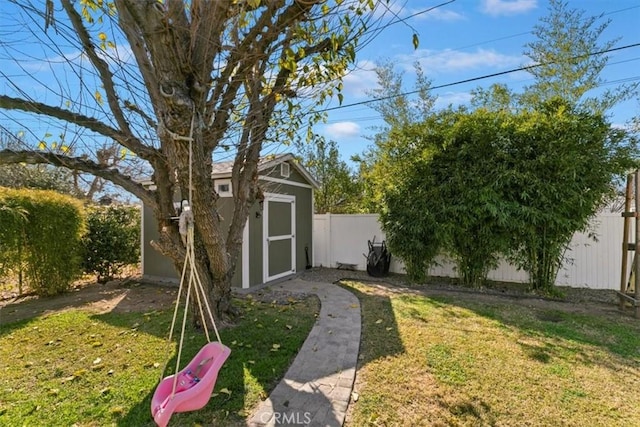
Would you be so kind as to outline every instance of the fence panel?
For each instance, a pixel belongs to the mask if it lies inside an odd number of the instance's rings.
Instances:
[[[593,219],[591,233],[576,233],[566,255],[567,260],[559,272],[557,278],[558,285],[599,289],[619,289],[620,284],[623,228],[623,220],[619,214],[605,213]],[[376,214],[352,215],[322,214],[314,216],[314,266],[335,267],[340,263],[356,264],[358,270],[366,270],[366,254],[368,250],[367,241],[374,239],[381,242],[385,237]],[[513,282],[526,282],[528,278],[526,273],[519,270],[505,261],[501,261],[498,267],[490,272],[488,277],[493,280]],[[455,264],[443,257],[438,257],[438,265],[431,268],[429,273],[434,276],[457,277]],[[401,262],[392,256],[391,272],[404,273],[404,266]],[[631,265],[631,255],[628,264],[627,278]],[[633,229],[630,234],[634,236]]]

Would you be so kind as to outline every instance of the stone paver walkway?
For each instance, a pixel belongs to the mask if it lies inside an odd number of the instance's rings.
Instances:
[[[361,330],[361,319],[359,302],[355,295],[333,284],[312,282],[295,279],[271,286],[275,290],[315,294],[320,298],[321,306],[319,317],[296,358],[283,378],[270,395],[268,399],[262,403],[246,424],[251,427],[274,426],[303,426],[326,427],[342,426],[344,421],[355,377]]]

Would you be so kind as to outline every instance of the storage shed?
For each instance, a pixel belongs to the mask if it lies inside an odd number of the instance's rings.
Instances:
[[[232,282],[232,286],[246,288],[279,280],[291,276],[313,264],[313,191],[319,185],[306,169],[299,164],[290,153],[262,158],[259,164],[259,182],[265,199],[252,205],[244,230],[242,250]],[[170,259],[162,255],[151,246],[150,242],[158,238],[159,234],[152,210],[143,206],[142,225],[142,273],[144,278],[153,281],[178,281],[180,276]],[[231,182],[232,162],[221,162],[213,164],[213,176],[215,188],[219,195],[218,210],[222,218],[231,217],[233,213],[233,190]]]

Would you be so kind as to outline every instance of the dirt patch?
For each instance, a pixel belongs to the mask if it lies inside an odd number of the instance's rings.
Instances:
[[[145,283],[133,278],[116,280],[103,284],[96,283],[84,284],[67,293],[52,297],[40,297],[30,296],[0,301],[0,324],[9,323],[71,309],[80,309],[97,313],[116,312],[149,311],[171,307],[175,302],[177,294],[177,286]]]

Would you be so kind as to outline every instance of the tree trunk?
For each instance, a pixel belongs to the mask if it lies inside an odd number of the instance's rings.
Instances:
[[[193,133],[193,141],[190,148],[188,141],[168,141],[166,145],[167,164],[176,166],[177,185],[180,189],[180,199],[189,201],[193,216],[195,255],[198,275],[206,291],[208,302],[216,321],[232,322],[237,314],[231,303],[231,279],[238,254],[237,248],[228,248],[224,238],[223,218],[219,215],[216,206],[218,197],[213,187],[211,153],[205,149],[200,137],[201,132],[196,129]],[[178,225],[175,220],[169,224],[164,220],[176,214],[172,212],[163,212],[162,208],[158,216],[159,230],[165,230],[166,237],[159,242],[162,253],[172,258],[177,271],[182,272],[185,259],[185,250],[177,230]],[[173,210],[173,201],[159,201],[158,205]],[[199,324],[199,312],[194,312],[194,323]],[[190,117],[185,117],[184,122],[191,122]],[[164,184],[159,182],[158,186]]]

